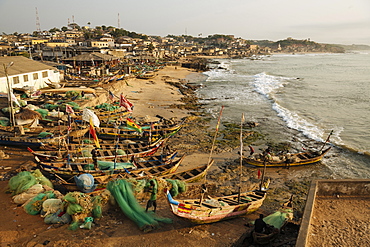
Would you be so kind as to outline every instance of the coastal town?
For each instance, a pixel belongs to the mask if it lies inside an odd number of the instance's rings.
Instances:
[[[289,38],[278,41],[247,40],[229,35],[191,36],[187,35],[149,36],[109,26],[89,27],[71,23],[65,27],[25,34],[0,34],[0,104],[1,108],[0,125],[0,204],[4,211],[0,224],[0,242],[5,246],[166,246],[171,244],[187,246],[320,246],[326,233],[319,227],[339,221],[336,209],[354,211],[359,209],[366,213],[366,200],[359,199],[367,196],[366,181],[353,180],[344,185],[329,179],[311,183],[312,177],[292,168],[321,162],[330,157],[329,135],[326,142],[312,141],[312,146],[321,146],[320,150],[289,153],[289,147],[278,143],[258,144],[264,139],[257,121],[221,124],[222,108],[217,119],[206,113],[196,93],[206,77],[202,72],[210,70],[210,64],[224,70],[216,59],[243,59],[258,60],[273,54],[328,53],[344,53],[343,46]],[[342,240],[329,238],[330,243],[341,245],[349,239],[362,243],[367,241],[365,225],[369,215],[355,223],[364,239],[359,241],[346,230]],[[259,230],[257,224],[259,217],[268,223]],[[322,207],[329,214],[323,221]]]

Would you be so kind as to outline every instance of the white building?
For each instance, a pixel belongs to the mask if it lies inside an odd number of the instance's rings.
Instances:
[[[7,80],[5,71],[4,66],[7,67],[7,71],[10,84],[12,88],[29,88],[35,90],[42,88],[47,86],[45,82],[50,82],[59,83],[61,76],[59,71],[55,68],[51,66],[46,65],[41,62],[32,60],[22,56],[9,56],[5,57],[0,57],[0,92],[7,93],[8,90],[7,85]],[[13,64],[10,66],[8,65]]]

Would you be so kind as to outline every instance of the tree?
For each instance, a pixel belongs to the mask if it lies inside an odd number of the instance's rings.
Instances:
[[[59,32],[61,30],[55,27],[49,30],[50,34],[51,33]]]
[[[67,32],[68,28],[64,26],[60,29],[65,32],[66,30]]]

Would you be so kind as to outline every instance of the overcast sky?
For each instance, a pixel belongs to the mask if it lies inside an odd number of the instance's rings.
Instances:
[[[308,39],[320,43],[353,44],[365,44],[370,45],[370,0],[156,0],[137,0],[133,1],[123,0],[65,0],[61,1],[51,0],[0,0],[0,33],[10,34],[15,32],[22,33],[31,33],[37,29],[37,17],[38,17],[41,30],[49,30],[55,27],[60,28],[74,22],[81,26],[85,26],[90,21],[92,27],[105,25],[123,28],[127,30],[150,35],[165,36],[169,34],[178,35],[184,34],[204,37],[215,34],[231,34],[249,40],[259,40],[264,39],[276,41],[290,37],[297,39]]]

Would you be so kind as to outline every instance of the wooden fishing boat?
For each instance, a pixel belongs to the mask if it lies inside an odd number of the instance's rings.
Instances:
[[[55,133],[55,130],[49,131],[48,129],[44,129],[32,132],[27,132],[20,136],[14,136],[14,132],[0,132],[0,145],[9,146],[16,146],[25,148],[30,147],[37,149],[51,149],[54,147],[56,147],[65,141],[68,136],[71,140],[74,138],[80,137],[81,134],[85,134],[88,130],[88,128],[84,129],[77,130],[71,131],[68,135],[67,133],[66,128],[58,131],[62,133],[62,135],[59,133]]]
[[[146,71],[142,73],[137,76],[137,78],[142,79],[150,79],[155,77],[156,75],[154,71]]]
[[[110,121],[114,121],[118,119],[127,117],[127,116],[131,113],[124,108],[122,107],[112,111],[101,111],[95,110],[94,112],[98,117],[102,124]],[[77,122],[82,122],[82,112],[76,112],[75,114],[74,121]]]
[[[94,169],[94,164],[86,160],[84,161],[74,163],[66,161],[58,162],[42,161],[35,157],[37,163],[41,170],[48,175],[55,174],[64,179],[69,180],[75,176],[86,173],[90,174],[94,177],[99,177],[101,181],[105,175],[109,178],[132,178],[144,176],[148,176],[154,174],[165,174],[175,172],[183,160],[183,157],[176,158],[177,152],[170,155],[165,155],[149,156],[131,160],[123,159],[121,158],[115,161],[98,160],[97,163],[98,167]]]
[[[310,151],[280,156],[273,156],[266,158],[261,155],[256,155],[247,157],[243,156],[243,162],[247,164],[260,167],[264,167],[266,164],[266,167],[284,167],[299,166],[312,164],[321,161],[323,158],[329,151],[332,148],[330,147],[322,151]]]
[[[185,121],[184,119],[184,121],[172,123],[165,123],[161,122],[155,123],[139,123],[140,126],[142,131],[144,132],[148,132],[163,131],[174,131],[179,129],[184,125]],[[137,130],[125,124],[121,124],[119,127],[119,129],[127,131],[135,131]],[[115,129],[113,128],[111,127],[111,129]]]
[[[173,130],[167,129],[169,130],[162,129],[164,130],[156,130],[148,131],[144,130],[141,134],[135,130],[122,129],[104,128],[98,128],[96,132],[97,132],[98,137],[101,139],[110,140],[114,140],[118,138],[123,139],[146,139],[153,138],[151,139],[164,138],[169,137],[174,135],[180,130],[181,126],[177,127],[179,128],[174,128]]]
[[[100,144],[101,148],[97,150],[97,155],[98,159],[111,159],[120,158],[137,157],[141,157],[148,156],[153,154],[166,142],[168,138],[162,138],[152,144],[148,144],[148,142],[126,143],[120,143]],[[46,151],[35,151],[30,148],[27,149],[36,157],[41,161],[48,161],[79,160],[77,161],[86,160],[92,160],[92,156],[91,152],[95,147],[91,144],[84,145],[80,144],[69,144],[66,149],[62,150]]]
[[[203,224],[216,222],[232,218],[238,217],[242,215],[249,214],[257,210],[262,204],[266,197],[266,191],[260,190],[255,190],[249,192],[219,197],[215,197],[206,200],[194,199],[174,200],[168,190],[167,193],[167,197],[172,213],[177,216],[197,224]]]
[[[180,180],[188,183],[192,183],[198,181],[203,178],[207,173],[211,166],[213,165],[214,161],[213,159],[209,164],[208,164],[191,169],[186,170],[168,174],[160,177],[163,179]]]
[[[293,219],[293,211],[292,198],[291,196],[290,200],[283,204],[281,208],[275,212],[263,218],[263,221],[267,224],[267,228],[266,228],[264,233],[258,233],[254,231],[253,230],[252,235],[254,243],[259,244],[267,244],[272,242],[280,233],[281,229],[285,226],[288,221]]]

